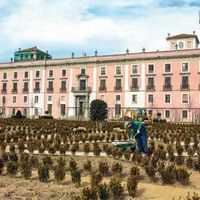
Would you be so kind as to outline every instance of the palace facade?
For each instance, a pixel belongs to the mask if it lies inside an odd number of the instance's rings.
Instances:
[[[192,34],[183,34],[172,36],[168,35],[167,40],[170,49],[165,51],[146,52],[144,48],[140,53],[130,53],[128,49],[125,54],[107,55],[98,55],[96,51],[94,56],[88,56],[85,54],[81,57],[75,57],[73,52],[71,58],[57,59],[52,59],[51,55],[47,52],[43,52],[36,47],[20,50],[14,53],[14,58],[10,62],[0,63],[0,108],[2,116],[10,116],[15,114],[19,109],[25,115],[32,116],[44,115],[46,110],[56,118],[61,118],[88,117],[90,102],[95,99],[101,99],[107,102],[109,110],[109,118],[120,118],[125,108],[144,108],[155,116],[160,112],[162,118],[174,121],[197,121],[200,117],[200,49],[198,49],[199,40],[195,32]]]

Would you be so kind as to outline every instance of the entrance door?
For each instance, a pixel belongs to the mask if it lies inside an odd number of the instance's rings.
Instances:
[[[82,116],[80,117],[84,116],[84,102],[79,102],[79,116]]]

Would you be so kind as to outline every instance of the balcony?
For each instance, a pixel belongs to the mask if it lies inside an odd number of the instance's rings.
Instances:
[[[22,92],[24,93],[28,93],[29,91],[29,89],[27,88],[23,88]]]
[[[180,90],[189,90],[190,89],[190,85],[189,84],[185,84],[180,86]]]
[[[122,87],[121,86],[117,86],[117,88],[115,85],[114,90],[115,91],[122,91]]]
[[[106,92],[107,90],[107,88],[102,86],[100,86],[99,89],[100,92]]]
[[[87,93],[91,92],[91,87],[79,88],[81,87],[72,87],[71,91],[75,93]]]
[[[2,89],[1,92],[2,94],[6,94],[7,93],[7,89]]]
[[[147,85],[146,88],[147,91],[155,91],[155,86],[153,85]]]
[[[67,88],[60,88],[60,93],[66,93],[67,92]]]
[[[136,85],[132,86],[134,85],[130,86],[130,90],[133,91],[138,91],[139,90],[139,86]]]
[[[40,88],[34,88],[33,92],[34,90],[34,93],[39,93],[40,92]]]
[[[18,90],[15,88],[13,88],[12,91],[12,93],[18,93]]]
[[[172,85],[163,85],[163,91],[172,91]]]
[[[52,88],[47,88],[47,92],[49,93],[53,93],[54,91],[54,89]]]

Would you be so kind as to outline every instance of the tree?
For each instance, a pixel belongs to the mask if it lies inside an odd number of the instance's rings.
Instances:
[[[96,99],[97,100],[93,100],[90,105],[90,117],[92,121],[99,121],[107,119],[108,110],[107,109],[107,103],[102,100]]]

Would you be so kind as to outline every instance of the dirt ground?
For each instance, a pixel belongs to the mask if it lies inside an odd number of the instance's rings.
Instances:
[[[124,182],[129,173],[130,169],[133,164],[129,162],[121,161],[110,158],[97,158],[95,157],[91,158],[75,157],[76,162],[78,163],[78,166],[82,171],[81,185],[78,189],[71,181],[71,177],[69,171],[67,171],[67,174],[62,184],[59,184],[55,181],[52,170],[50,173],[50,179],[47,183],[43,183],[38,180],[37,170],[33,170],[32,176],[30,180],[24,180],[19,173],[16,177],[10,177],[4,172],[0,177],[0,200],[4,200],[15,199],[20,200],[31,199],[36,200],[34,199],[62,200],[70,200],[73,195],[80,194],[81,190],[86,186],[89,186],[90,179],[88,174],[82,170],[82,164],[87,160],[91,160],[93,169],[97,169],[99,160],[107,160],[110,165],[115,162],[123,162],[123,172]],[[200,195],[200,173],[193,171],[190,180],[190,185],[184,186],[178,183],[174,185],[162,185],[161,181],[154,183],[146,176],[144,170],[140,167],[140,173],[142,177],[138,185],[137,196],[135,199],[140,200],[172,200],[173,198],[178,200],[180,196],[182,196],[181,200],[185,199],[188,192],[192,193],[195,192]],[[133,199],[129,197],[126,190],[125,195],[125,200]],[[109,182],[110,177],[107,177],[102,181]],[[66,157],[67,164],[71,157]]]

